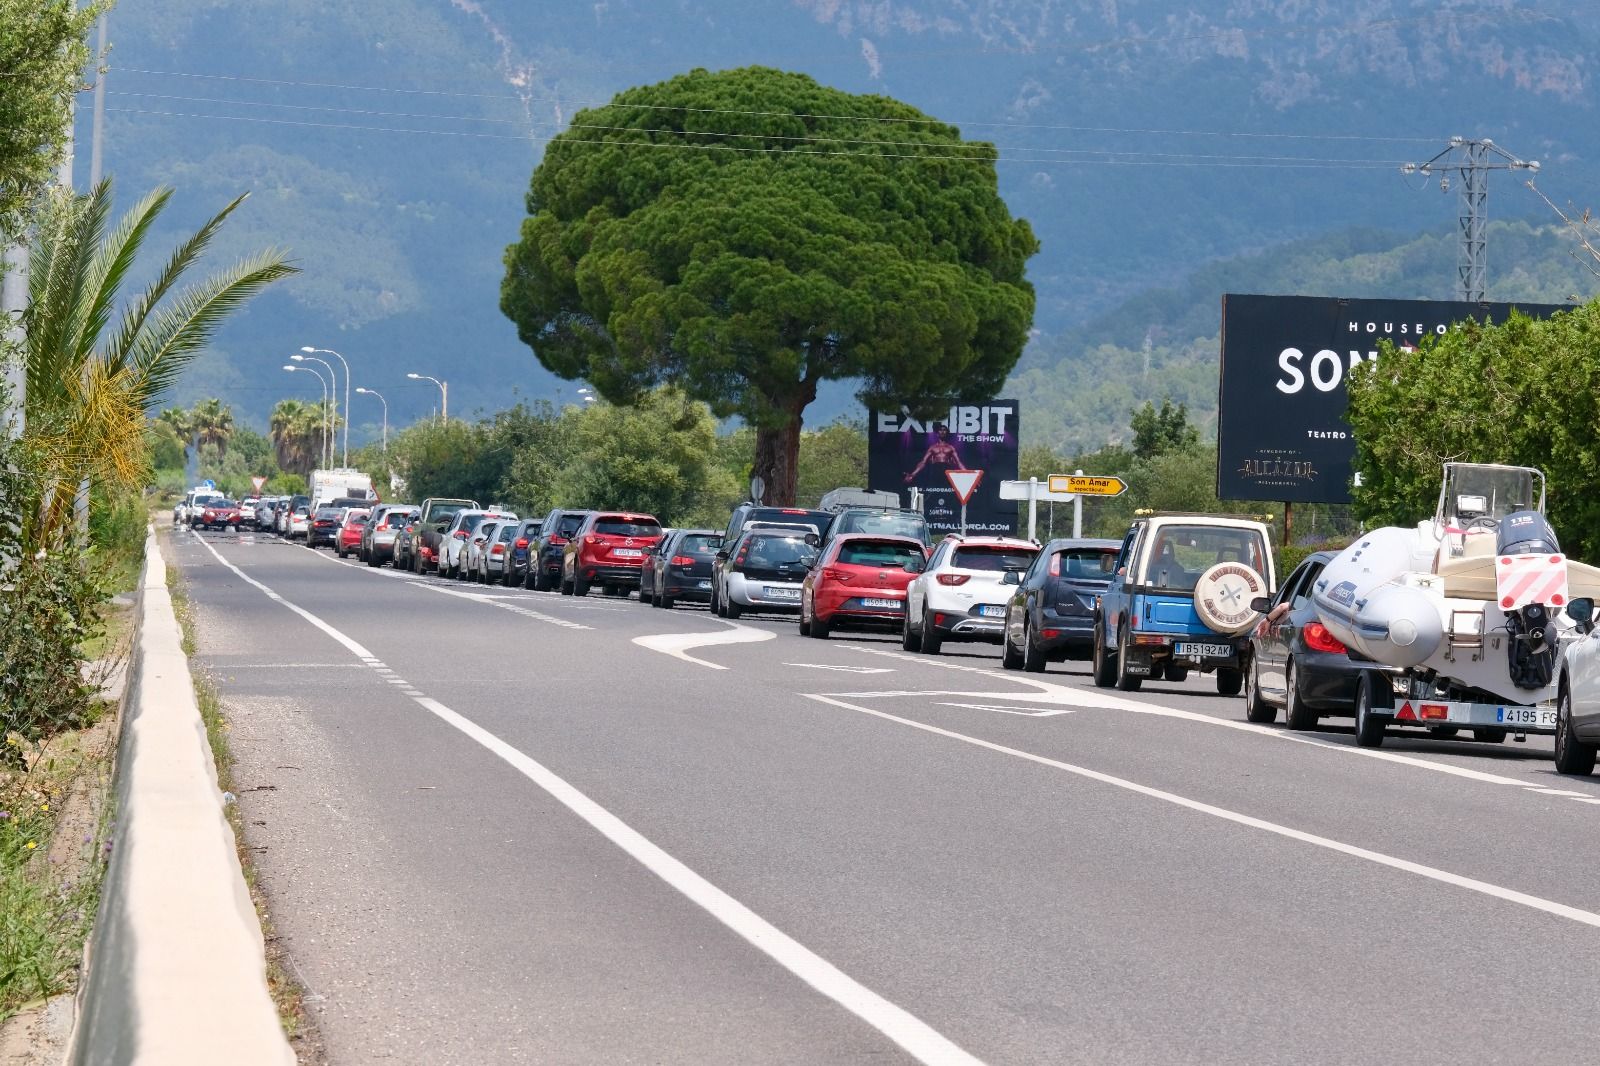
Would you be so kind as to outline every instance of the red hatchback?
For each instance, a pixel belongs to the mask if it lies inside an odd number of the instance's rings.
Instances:
[[[663,530],[654,516],[638,513],[597,511],[589,515],[564,547],[561,587],[562,595],[585,596],[591,585],[601,585],[608,594],[626,593],[626,589],[639,587],[641,570],[651,548],[660,541]]]
[[[241,521],[240,505],[236,502],[224,499],[214,499],[206,502],[196,525],[209,529],[237,529]]]
[[[905,537],[858,534],[835,537],[804,580],[801,591],[800,634],[825,639],[833,627],[844,626],[898,628],[903,625],[907,585],[926,567],[926,549],[919,540]]]
[[[354,508],[347,512],[338,532],[334,547],[339,558],[345,558],[348,554],[359,552],[364,532],[371,510]]]

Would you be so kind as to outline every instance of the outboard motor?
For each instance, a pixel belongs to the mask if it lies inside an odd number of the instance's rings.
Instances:
[[[1509,677],[1513,684],[1522,689],[1541,689],[1549,685],[1554,675],[1559,648],[1559,638],[1551,628],[1554,624],[1552,607],[1539,603],[1530,603],[1507,615]],[[1498,555],[1552,555],[1560,552],[1556,535],[1543,515],[1535,511],[1519,511],[1502,518],[1496,530]]]
[[[1496,551],[1498,555],[1559,554],[1560,550],[1556,534],[1543,515],[1536,511],[1518,511],[1510,514],[1500,521],[1496,529],[1497,543]]]

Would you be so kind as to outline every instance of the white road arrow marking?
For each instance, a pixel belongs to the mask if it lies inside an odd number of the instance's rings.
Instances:
[[[1075,712],[1070,708],[1060,708],[1037,711],[1025,711],[983,704],[967,703],[941,702],[937,705],[943,706],[988,711],[999,713],[1032,717],[1044,717],[1069,714]]]
[[[782,665],[788,666],[858,674],[878,674],[894,672],[893,668],[880,668],[830,664],[786,662]]]
[[[774,639],[776,634],[772,631],[723,622],[731,628],[720,632],[663,634],[635,637],[633,643],[674,657],[685,661],[716,670],[725,670],[727,667],[688,655],[687,649],[702,647],[766,641]]]

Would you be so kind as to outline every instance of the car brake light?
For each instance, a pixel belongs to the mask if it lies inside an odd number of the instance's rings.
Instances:
[[[563,546],[568,543],[568,539],[560,536],[552,535],[549,539],[550,546]]]
[[[491,554],[504,554],[504,545],[496,542],[491,549]]]
[[[1061,553],[1057,553],[1052,556],[1048,572],[1048,576],[1053,577],[1060,577],[1060,571]]]
[[[524,549],[528,547],[529,542],[526,537],[516,539],[514,546],[519,549]]]
[[[970,575],[949,573],[937,575],[937,580],[939,584],[947,586],[959,586],[965,584],[969,579]]]
[[[670,561],[670,565],[682,567],[691,567],[695,561],[694,557],[685,555],[674,555]]]
[[[800,514],[802,515],[808,513],[803,509],[783,509],[782,513],[787,514]]]
[[[825,579],[838,582],[843,582],[848,581],[850,574],[846,571],[829,567],[823,570],[823,575]]]
[[[1346,647],[1338,640],[1320,622],[1311,622],[1305,628],[1304,635],[1307,646],[1314,651],[1336,653],[1343,653],[1347,651]]]

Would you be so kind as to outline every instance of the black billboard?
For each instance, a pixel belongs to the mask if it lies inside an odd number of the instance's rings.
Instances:
[[[909,503],[909,488],[924,489],[924,513],[936,537],[960,531],[961,505],[944,472],[953,469],[981,470],[983,475],[967,507],[967,530],[973,534],[1013,535],[1016,528],[1016,503],[999,499],[999,482],[1018,478],[1018,403],[1014,400],[995,400],[981,403],[958,404],[934,418],[917,418],[906,411],[868,411],[868,488],[899,493],[903,506]]]
[[[1513,309],[1536,318],[1564,309],[1562,305],[1352,299],[1224,294],[1223,299],[1219,400],[1217,493],[1222,499],[1328,503],[1349,503],[1355,445],[1346,419],[1346,375],[1358,362],[1376,359],[1380,340],[1387,339],[1403,350],[1423,337],[1443,334],[1466,318],[1502,322]]]

